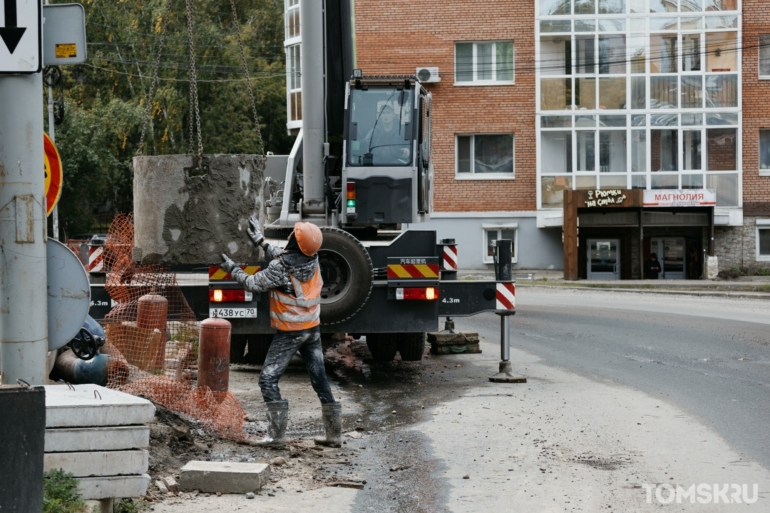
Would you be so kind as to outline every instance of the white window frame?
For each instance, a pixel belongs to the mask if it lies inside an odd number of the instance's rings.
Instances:
[[[770,219],[756,219],[756,261],[770,261],[770,255],[760,255],[760,231],[766,231],[770,232]]]
[[[516,136],[514,132],[506,133],[464,133],[455,135],[455,180],[514,180],[516,173]],[[470,173],[461,173],[458,171],[459,165],[459,137],[469,137],[474,138],[477,136],[484,136],[486,135],[511,135],[513,139],[513,152],[512,173],[476,173],[473,169],[473,163],[474,161],[473,154],[475,146],[473,138],[471,141],[471,161],[472,169]]]
[[[761,42],[762,36],[767,36],[768,40],[768,45],[770,45],[770,32],[768,33],[758,35],[758,80],[770,80],[770,73],[763,75],[762,72],[762,65],[761,67],[762,61],[762,46]]]
[[[286,57],[286,97],[287,119],[287,130],[293,130],[302,128],[302,119],[292,119],[292,105],[291,100],[292,94],[301,92],[301,89],[291,89],[291,64],[293,47],[296,47],[301,52],[301,37],[299,33],[294,37],[288,38],[287,29],[289,11],[295,11],[299,13],[299,0],[284,0],[284,49]]]
[[[494,41],[456,41],[454,45],[454,58],[453,62],[454,72],[454,86],[475,86],[498,85],[515,85],[516,77],[516,46],[514,40],[498,40]],[[496,43],[511,43],[513,47],[513,61],[512,78],[510,81],[504,80],[498,80],[495,78],[491,80],[479,80],[476,78],[477,74],[477,44],[491,44],[495,45],[492,51],[494,57],[492,74],[493,78],[497,76]],[[473,44],[473,75],[474,77],[472,81],[462,82],[457,82],[457,44]]]
[[[301,93],[301,70],[297,69],[296,73],[298,74],[300,86],[299,88],[291,88],[292,80],[292,71],[294,59],[294,51],[300,52],[300,63],[301,61],[301,45],[299,44],[285,46],[286,62],[286,96],[287,118],[287,128],[290,129],[302,128],[302,118],[294,119],[292,109],[292,94]]]
[[[495,260],[487,255],[487,231],[498,231],[498,241],[500,237],[500,231],[504,229],[514,230],[515,234],[513,241],[512,262],[515,265],[518,261],[518,223],[484,223],[482,226],[482,261],[486,264],[493,264]]]

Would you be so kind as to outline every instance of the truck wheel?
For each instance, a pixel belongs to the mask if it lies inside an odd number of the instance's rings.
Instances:
[[[340,323],[354,316],[367,302],[373,286],[373,266],[366,248],[351,234],[337,228],[323,227],[323,244],[318,253],[324,285],[321,294],[321,322],[326,325]]]
[[[246,363],[245,357],[244,355],[246,350],[247,340],[245,335],[231,335],[230,356],[230,364],[237,364]]]
[[[265,361],[273,336],[274,335],[260,334],[254,334],[252,335],[248,335],[248,351],[245,357],[246,363],[257,365],[263,365]]]
[[[397,345],[402,361],[421,361],[424,354],[426,334],[422,332],[418,333],[402,333],[397,335]]]
[[[366,337],[366,342],[370,352],[374,360],[380,362],[389,362],[394,359],[398,348],[397,339],[391,334],[368,334]]]

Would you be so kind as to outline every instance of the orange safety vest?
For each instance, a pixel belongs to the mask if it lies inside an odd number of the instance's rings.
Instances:
[[[312,328],[320,324],[320,297],[323,283],[318,266],[312,278],[306,282],[301,282],[290,274],[290,278],[297,297],[272,289],[270,293],[270,309],[271,327],[281,331],[298,331]]]

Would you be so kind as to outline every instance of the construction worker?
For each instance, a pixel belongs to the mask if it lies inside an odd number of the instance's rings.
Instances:
[[[258,219],[252,215],[247,232],[252,241],[263,249],[269,264],[265,269],[253,275],[248,275],[226,255],[222,253],[221,269],[230,274],[246,291],[259,292],[270,291],[270,309],[271,327],[277,330],[271,344],[260,376],[259,383],[267,408],[268,433],[259,444],[269,446],[279,446],[284,444],[288,415],[288,401],[282,399],[278,385],[279,380],[287,368],[294,354],[298,351],[306,365],[312,385],[322,404],[325,437],[315,439],[316,444],[337,447],[341,447],[341,404],[335,401],[325,372],[320,332],[320,296],[323,283],[321,278],[317,252],[322,243],[322,233],[318,227],[310,223],[297,222],[285,248],[270,245],[264,240]]]

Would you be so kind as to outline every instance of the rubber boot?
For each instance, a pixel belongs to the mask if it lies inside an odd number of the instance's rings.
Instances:
[[[325,432],[325,437],[315,437],[315,444],[333,447],[341,447],[342,440],[341,439],[342,424],[341,409],[341,402],[333,402],[335,403],[322,404],[322,414]]]
[[[272,447],[281,447],[285,445],[285,433],[287,428],[288,418],[288,401],[285,400],[266,402],[267,410],[267,418],[268,424],[266,436],[260,441],[255,444],[259,446]]]

